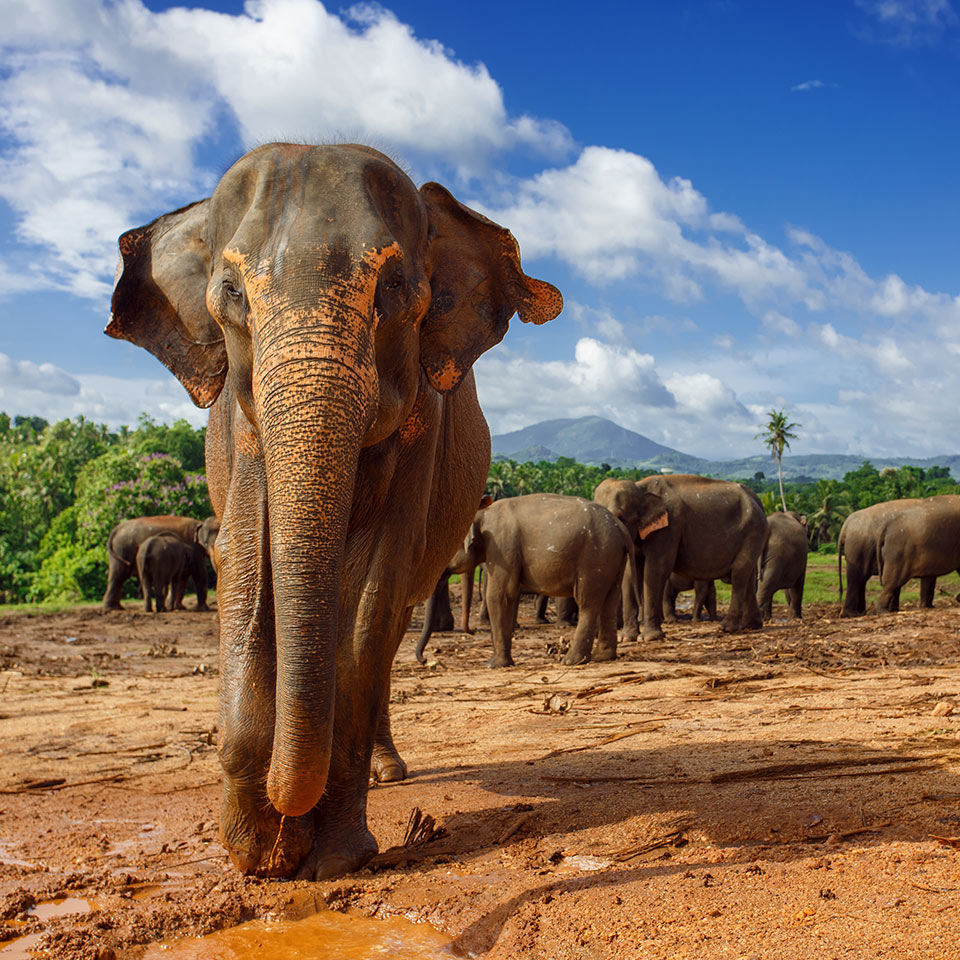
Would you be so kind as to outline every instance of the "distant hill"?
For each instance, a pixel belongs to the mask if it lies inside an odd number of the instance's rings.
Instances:
[[[701,474],[730,479],[749,478],[759,471],[774,477],[776,468],[769,455],[759,454],[753,457],[731,460],[709,460],[674,450],[602,417],[590,416],[576,419],[548,420],[492,438],[493,456],[519,461],[555,460],[562,455],[589,464],[607,463],[614,467],[648,469]],[[823,454],[783,457],[784,478],[790,480],[840,479],[868,459],[879,469],[909,465],[925,468],[936,465],[950,467],[953,476],[960,477],[960,454],[943,455],[922,459]]]

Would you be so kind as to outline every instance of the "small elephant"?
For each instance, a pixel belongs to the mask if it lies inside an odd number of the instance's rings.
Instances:
[[[171,605],[173,609],[183,609],[182,600],[188,578],[193,577],[197,595],[197,611],[208,610],[206,602],[208,581],[205,562],[208,555],[215,568],[214,549],[221,522],[214,516],[202,522],[194,518],[171,515],[159,515],[127,519],[116,525],[110,533],[107,544],[109,563],[108,583],[103,600],[104,611],[121,609],[120,596],[123,583],[137,572],[137,553],[143,542],[150,537],[161,532],[169,532],[178,535],[189,551],[189,563],[175,587]]]
[[[557,597],[574,597],[579,607],[579,622],[564,664],[615,659],[617,646],[616,619],[621,579],[625,565],[636,566],[632,539],[624,526],[602,506],[586,499],[552,494],[534,494],[501,500],[478,512],[460,551],[448,564],[450,570],[469,573],[480,563],[486,563],[487,581],[485,596],[489,611],[494,647],[490,667],[512,666],[511,645],[520,593],[524,590]]]
[[[936,577],[960,569],[960,495],[940,495],[924,499],[890,516],[880,530],[877,542],[877,568],[881,583],[881,591],[876,604],[877,613],[898,610],[900,589],[913,577],[921,578],[921,604],[926,607],[932,606]]]
[[[766,518],[769,532],[758,565],[758,578],[757,601],[764,621],[771,619],[773,597],[777,590],[784,589],[791,618],[800,619],[802,598],[809,549],[807,519],[792,511],[774,513]]]
[[[757,495],[741,484],[697,476],[677,474],[648,477],[637,482],[607,478],[595,489],[594,500],[604,505],[629,528],[639,550],[637,565],[643,568],[643,640],[662,640],[663,591],[671,574],[675,572],[697,581],[729,577],[732,581],[731,602],[720,627],[727,632],[761,628],[762,622],[756,603],[756,567],[766,535],[766,519]],[[623,594],[624,636],[636,636],[636,608],[626,588]]]
[[[844,521],[837,540],[838,572],[840,594],[843,598],[842,617],[854,617],[866,614],[866,585],[871,577],[878,574],[877,545],[881,532],[889,521],[905,510],[923,502],[917,498],[904,498],[878,503],[853,512]],[[932,608],[936,577],[920,577],[921,606]],[[897,611],[899,607],[899,589],[892,591],[886,602],[889,611]],[[846,556],[847,589],[844,596],[843,579],[843,563]]]
[[[664,590],[663,611],[663,621],[669,623],[677,621],[676,602],[679,593],[691,590],[695,591],[692,620],[699,621],[705,619],[712,621],[717,620],[717,595],[714,580],[695,580],[673,572],[668,580]]]
[[[155,599],[157,613],[166,611],[166,596],[171,586],[175,597],[177,583],[189,569],[190,559],[188,549],[181,538],[172,532],[161,532],[145,540],[138,549],[136,560],[137,568],[143,592],[146,612],[152,612],[151,599]]]

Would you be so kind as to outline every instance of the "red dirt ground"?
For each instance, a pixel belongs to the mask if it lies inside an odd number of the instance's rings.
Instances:
[[[401,915],[428,921],[451,936],[457,954],[497,958],[925,958],[957,958],[960,879],[960,607],[942,598],[935,609],[841,621],[831,605],[809,607],[802,624],[777,619],[760,633],[724,637],[716,624],[676,623],[660,645],[623,645],[619,661],[568,668],[558,662],[568,628],[532,625],[532,608],[523,606],[513,670],[488,671],[489,635],[436,635],[427,668],[413,660],[414,624],[394,666],[394,736],[411,769],[409,781],[370,790],[370,824],[385,853],[355,876],[317,884],[251,880],[238,876],[218,842],[217,687],[216,615],[187,612],[149,616],[137,609],[106,615],[85,608],[59,615],[10,615],[0,619],[0,716],[4,753],[0,774],[0,906],[7,938],[44,930],[39,954],[65,960],[139,957],[150,943],[321,905],[367,916]],[[397,851],[414,807],[433,817],[445,836]],[[33,903],[67,896],[87,900],[93,911],[44,921],[27,913]]]

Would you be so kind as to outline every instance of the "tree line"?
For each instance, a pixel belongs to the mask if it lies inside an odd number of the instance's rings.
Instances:
[[[0,414],[0,602],[99,599],[105,589],[108,565],[105,545],[110,529],[121,520],[131,516],[171,513],[204,519],[212,513],[204,470],[205,428],[193,428],[185,419],[163,425],[142,414],[135,428],[111,429],[82,417],[50,424],[42,418]],[[811,483],[783,483],[786,508],[807,515],[812,547],[830,548],[847,513],[889,499],[960,492],[946,467],[907,467],[879,471],[868,462],[839,480],[821,480]],[[486,491],[497,498],[541,492],[551,492],[592,498],[594,488],[606,477],[638,480],[654,471],[589,465],[562,456],[554,461],[524,462],[496,459],[489,468]],[[743,482],[756,492],[768,513],[781,507],[777,480],[758,473]],[[135,580],[127,584],[133,596]]]

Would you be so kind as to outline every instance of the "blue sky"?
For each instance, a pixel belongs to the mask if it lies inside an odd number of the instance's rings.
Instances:
[[[803,426],[793,452],[932,455],[958,450],[960,375],[960,194],[956,173],[960,130],[960,4],[955,0],[874,0],[551,4],[415,2],[337,7],[310,0],[261,0],[181,6],[136,0],[0,0],[0,410],[56,417],[83,414],[114,423],[133,422],[142,409],[160,418],[205,418],[152,356],[103,336],[119,232],[209,193],[222,171],[249,146],[268,140],[346,138],[371,142],[402,161],[415,180],[436,179],[517,234],[528,272],[558,284],[567,299],[564,314],[543,329],[514,324],[505,341],[476,364],[481,401],[495,433],[542,419],[598,413],[685,452],[720,458],[753,453],[764,409],[786,407]]]

